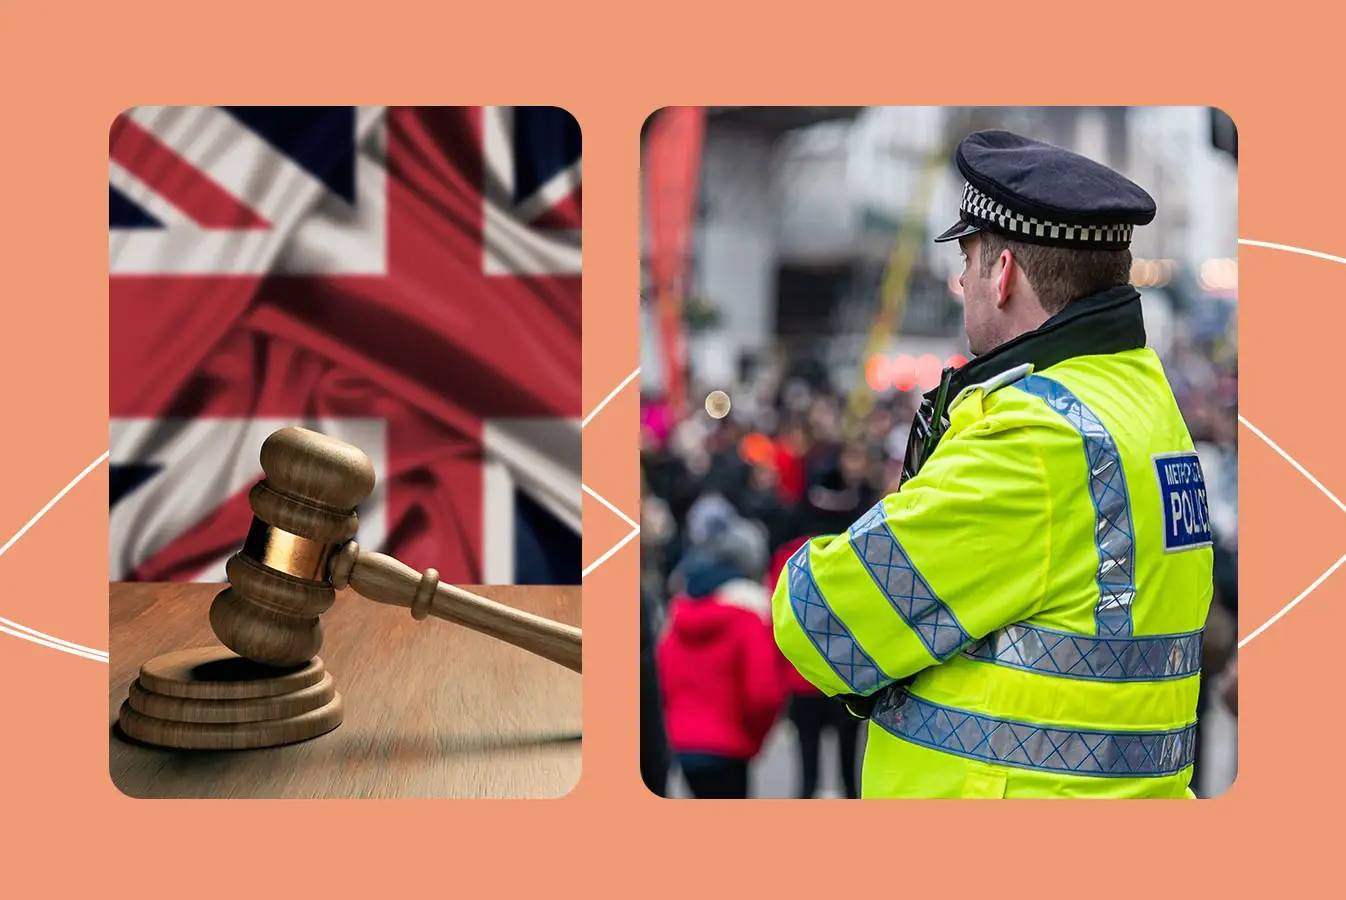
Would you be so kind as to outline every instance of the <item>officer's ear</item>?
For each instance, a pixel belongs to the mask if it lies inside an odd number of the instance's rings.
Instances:
[[[1001,251],[999,259],[1000,270],[997,282],[997,308],[1003,309],[1009,301],[1011,288],[1017,269],[1017,263],[1010,250],[1006,248]]]

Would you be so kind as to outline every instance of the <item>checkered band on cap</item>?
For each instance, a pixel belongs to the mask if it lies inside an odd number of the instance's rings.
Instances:
[[[1008,208],[982,192],[969,183],[965,187],[960,207],[965,216],[980,224],[984,223],[994,230],[1042,243],[1077,244],[1087,246],[1125,246],[1131,241],[1134,229],[1132,225],[1085,226],[1056,223],[1023,215]]]

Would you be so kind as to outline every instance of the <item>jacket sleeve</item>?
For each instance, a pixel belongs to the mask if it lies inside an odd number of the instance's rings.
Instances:
[[[800,548],[784,565],[772,597],[773,630],[778,647],[801,674],[826,694],[867,695],[952,657],[991,631],[1028,617],[1041,606],[1050,560],[1050,501],[1045,468],[1037,447],[1048,429],[1024,416],[985,417],[945,438],[917,476],[869,510],[845,534],[814,539]]]

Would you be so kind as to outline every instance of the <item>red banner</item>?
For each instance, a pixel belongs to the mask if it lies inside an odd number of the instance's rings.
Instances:
[[[644,208],[651,241],[650,264],[655,281],[669,405],[677,416],[684,412],[685,340],[682,325],[682,307],[685,296],[685,281],[697,197],[705,126],[704,110],[700,107],[669,107],[660,111],[645,142],[643,166]]]

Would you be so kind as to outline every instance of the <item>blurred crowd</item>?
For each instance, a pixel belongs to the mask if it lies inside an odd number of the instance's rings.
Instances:
[[[847,400],[819,364],[801,363],[763,373],[749,384],[691,386],[688,415],[676,419],[660,397],[642,397],[642,770],[649,789],[664,796],[674,771],[696,797],[748,797],[751,766],[774,728],[791,726],[797,734],[795,796],[814,797],[820,784],[821,735],[833,729],[840,751],[840,782],[847,797],[858,796],[857,752],[862,724],[802,679],[776,649],[769,621],[770,594],[788,556],[809,537],[843,532],[882,496],[897,489],[909,424],[921,398],[917,391],[877,395],[856,428],[846,428]],[[1217,702],[1236,715],[1237,511],[1237,337],[1232,314],[1215,327],[1180,315],[1163,359],[1175,394],[1195,440],[1207,478],[1216,547],[1215,598],[1205,640],[1202,713]],[[696,404],[711,389],[724,390],[732,400],[729,414],[717,420]],[[1203,760],[1199,753],[1193,787],[1199,795]]]

